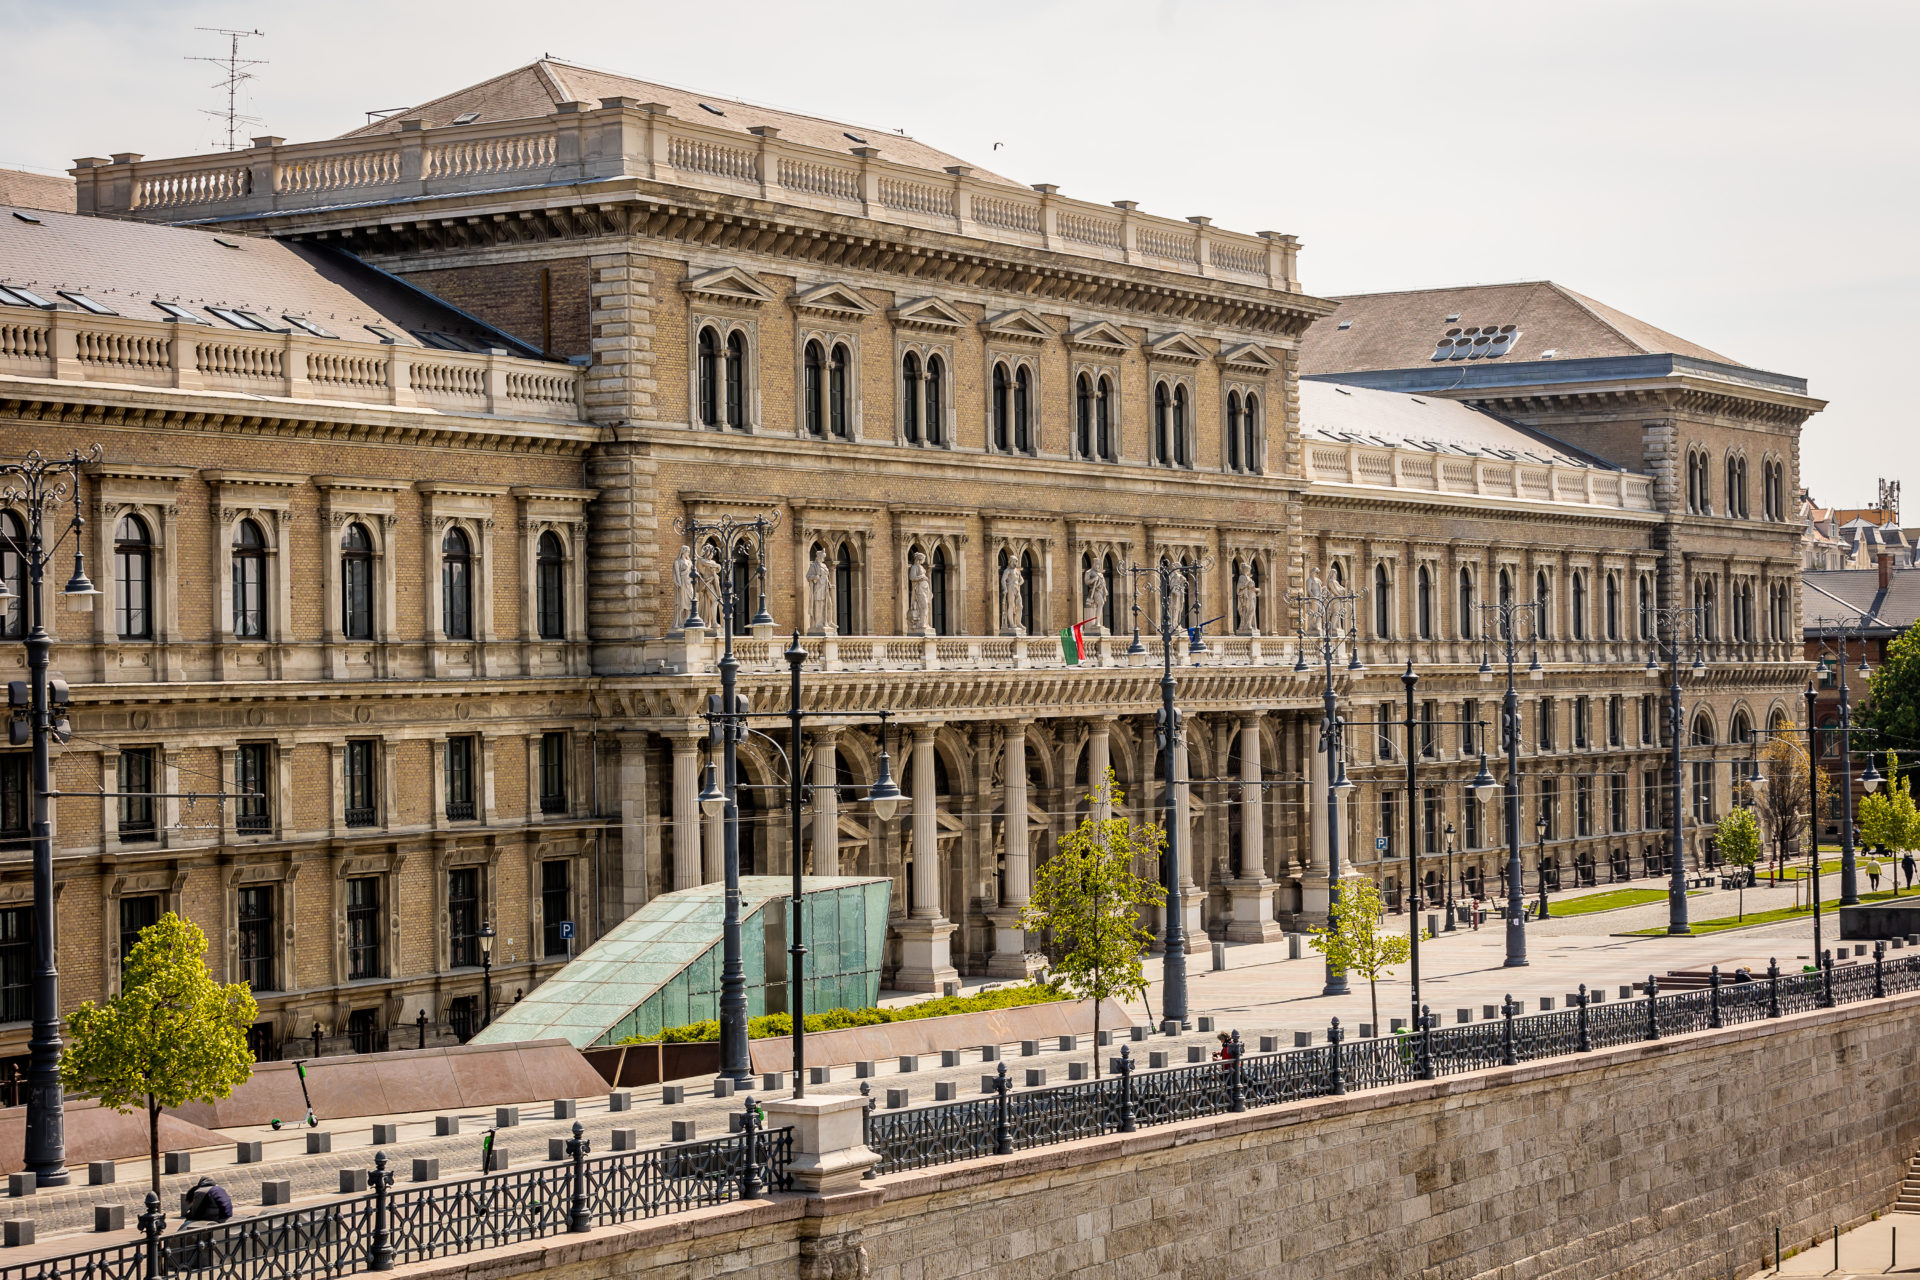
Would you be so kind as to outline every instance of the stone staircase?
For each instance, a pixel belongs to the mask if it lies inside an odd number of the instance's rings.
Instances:
[[[1920,1150],[1910,1160],[1908,1171],[1899,1190],[1894,1211],[1905,1213],[1920,1213]]]

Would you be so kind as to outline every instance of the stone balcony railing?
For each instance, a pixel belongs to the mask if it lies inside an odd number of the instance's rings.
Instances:
[[[1618,471],[1439,453],[1411,447],[1393,448],[1311,441],[1304,451],[1307,477],[1311,482],[1583,505],[1629,511],[1655,511],[1652,478]]]
[[[354,402],[546,420],[581,421],[582,369],[493,353],[454,352],[403,345],[320,338],[303,334],[226,331],[176,321],[97,316],[67,309],[37,310],[7,308],[0,312],[0,375],[267,395],[297,400]]]
[[[965,165],[937,172],[888,161],[884,144],[831,150],[792,143],[767,126],[742,134],[674,117],[666,105],[609,97],[598,106],[570,101],[546,117],[433,128],[403,121],[400,132],[289,145],[279,138],[257,138],[253,150],[150,161],[132,152],[75,161],[79,210],[169,222],[211,222],[276,213],[637,178],[1018,245],[1297,292],[1297,240],[1276,232],[1245,235],[1215,229],[1207,218],[1170,219],[1141,214],[1129,200],[1106,206],[1062,197],[1051,184],[1027,188],[980,179]]]

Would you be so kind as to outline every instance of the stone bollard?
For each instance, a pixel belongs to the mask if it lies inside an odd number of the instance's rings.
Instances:
[[[610,1149],[617,1152],[637,1149],[637,1129],[625,1127],[611,1129],[611,1136]]]
[[[1112,1046],[1114,1042],[1114,1032],[1109,1029],[1101,1029],[1096,1038],[1097,1042],[1096,1047],[1101,1048],[1107,1048]]]
[[[941,1068],[951,1068],[961,1065],[961,1051],[952,1049],[944,1049],[940,1051]]]
[[[901,1086],[901,1088],[889,1088],[886,1092],[886,1107],[893,1109],[905,1108],[909,1105],[910,1097],[910,1090]]]
[[[919,1059],[917,1055],[900,1055],[897,1060],[897,1071],[902,1074],[917,1072],[919,1068]]]
[[[1180,1021],[1173,1019],[1165,1019],[1160,1024],[1160,1032],[1169,1037],[1177,1037],[1181,1032]]]
[[[398,1142],[398,1123],[374,1123],[371,1127],[371,1144],[376,1146],[394,1144]]]
[[[1544,996],[1539,998],[1539,1003],[1540,1011],[1545,1012],[1552,1011],[1555,1007],[1555,998],[1551,996]]]
[[[664,1085],[662,1089],[662,1105],[678,1105],[684,1102],[685,1085]]]
[[[1258,1038],[1259,1053],[1273,1053],[1279,1051],[1281,1038],[1276,1035],[1263,1035]]]
[[[935,1083],[935,1102],[942,1102],[954,1101],[957,1097],[957,1086],[955,1082],[947,1081],[943,1081]]]
[[[495,1129],[517,1127],[520,1123],[519,1108],[515,1106],[500,1106],[495,1108]]]
[[[101,1204],[94,1206],[94,1232],[99,1233],[114,1232],[124,1230],[125,1224],[125,1206],[118,1204],[109,1205]]]
[[[1021,1056],[1026,1057],[1037,1056],[1040,1052],[1039,1040],[1024,1040],[1020,1042]]]
[[[1303,959],[1306,935],[1298,933],[1287,934],[1288,954],[1289,959]]]
[[[555,1099],[552,1104],[553,1112],[552,1119],[576,1119],[577,1105],[576,1100],[570,1099]]]
[[[289,1204],[291,1200],[291,1188],[292,1184],[290,1179],[268,1179],[261,1183],[261,1205],[269,1207]]]
[[[832,1077],[832,1068],[828,1066],[814,1066],[808,1068],[808,1084],[821,1085],[831,1083]]]
[[[305,1152],[310,1155],[328,1153],[332,1150],[331,1132],[314,1130],[306,1133],[305,1138]]]
[[[1069,1081],[1082,1081],[1087,1079],[1089,1074],[1088,1063],[1076,1060],[1067,1064]]]
[[[435,1117],[435,1136],[457,1136],[460,1132],[460,1118],[455,1115],[440,1115]]]
[[[1025,1073],[1026,1088],[1037,1088],[1044,1087],[1047,1082],[1047,1071],[1043,1068],[1028,1068]]]
[[[1201,1045],[1188,1046],[1187,1053],[1187,1060],[1190,1064],[1206,1062],[1208,1058],[1208,1052],[1206,1047]]]
[[[1169,1064],[1169,1056],[1167,1051],[1161,1050],[1153,1050],[1149,1052],[1149,1069],[1165,1069]]]
[[[163,1170],[167,1175],[191,1172],[191,1156],[189,1152],[184,1151],[164,1152],[163,1161]]]
[[[1001,1060],[1001,1046],[994,1044],[980,1046],[981,1062],[992,1062]]]
[[[1294,1047],[1309,1047],[1315,1043],[1316,1032],[1310,1030],[1306,1031],[1295,1031],[1294,1036]]]
[[[368,1188],[368,1171],[364,1169],[349,1168],[338,1170],[339,1194],[363,1194]]]
[[[235,1153],[234,1160],[235,1164],[260,1163],[263,1159],[263,1142],[259,1140],[243,1140],[235,1142]]]
[[[786,1081],[787,1073],[780,1071],[762,1073],[761,1086],[762,1091],[768,1093],[777,1092],[783,1090],[787,1087]]]
[[[1398,1017],[1390,1018],[1389,1028],[1390,1032],[1397,1033],[1406,1029],[1407,1023],[1406,1019]]]
[[[1077,1050],[1078,1044],[1078,1035],[1062,1035],[1057,1038],[1057,1049],[1061,1052],[1073,1052]]]
[[[1199,1015],[1196,1020],[1196,1030],[1201,1033],[1212,1033],[1214,1029],[1214,1018],[1210,1015]]]
[[[1144,1043],[1149,1039],[1151,1032],[1150,1028],[1143,1026],[1134,1026],[1129,1029],[1129,1034],[1132,1041],[1138,1043]]]
[[[0,1230],[0,1240],[9,1248],[33,1245],[35,1241],[35,1225],[33,1219],[23,1218],[6,1219]]]
[[[19,1172],[8,1175],[9,1197],[18,1198],[35,1195],[37,1188],[37,1175],[31,1172]]]
[[[855,1063],[856,1078],[865,1079],[875,1077],[877,1070],[876,1063],[872,1060],[860,1060]]]
[[[412,1159],[412,1181],[417,1183],[436,1181],[439,1177],[439,1158],[417,1158]]]
[[[715,1099],[733,1097],[736,1090],[736,1082],[729,1077],[721,1076],[715,1078],[712,1088],[712,1095]]]
[[[1224,942],[1214,941],[1211,945],[1212,970],[1216,972],[1225,971],[1227,967],[1226,946]]]
[[[864,1145],[864,1098],[852,1095],[798,1099],[777,1099],[765,1103],[768,1128],[792,1128],[793,1146],[789,1171],[795,1193],[818,1196],[858,1189],[864,1172],[879,1161],[877,1155]]]
[[[981,1087],[979,1091],[983,1094],[992,1094],[997,1092],[996,1075],[992,1074],[981,1074],[980,1079]]]
[[[632,1093],[627,1091],[615,1091],[608,1094],[608,1112],[625,1112],[632,1110]]]
[[[548,1162],[556,1162],[571,1159],[567,1149],[569,1138],[548,1138]]]
[[[671,1129],[671,1141],[678,1143],[697,1141],[697,1122],[692,1120],[677,1120],[672,1122]]]
[[[1495,1005],[1483,1005],[1481,1016],[1483,1021],[1490,1021],[1500,1017],[1500,1008]]]
[[[1364,1039],[1372,1038],[1374,1031],[1373,1024],[1367,1023],[1361,1023],[1358,1028],[1358,1034],[1359,1038]]]
[[[1456,1024],[1469,1024],[1472,1020],[1472,1011],[1470,1008],[1456,1009]]]
[[[88,1167],[88,1184],[93,1186],[108,1185],[116,1182],[117,1174],[117,1163],[110,1160],[90,1161]]]

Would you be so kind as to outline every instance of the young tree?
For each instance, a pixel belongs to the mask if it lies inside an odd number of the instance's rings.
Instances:
[[[1140,924],[1140,909],[1165,902],[1163,888],[1132,873],[1136,859],[1156,864],[1165,845],[1165,832],[1155,824],[1138,825],[1116,812],[1123,796],[1110,769],[1088,798],[1097,813],[1103,803],[1113,815],[1102,821],[1089,814],[1076,830],[1058,839],[1056,852],[1037,872],[1030,900],[1020,915],[1021,928],[1048,935],[1049,978],[1077,998],[1094,1001],[1094,1075],[1101,1075],[1099,1036],[1100,1002],[1109,998],[1124,1000],[1141,997],[1148,987],[1142,959],[1153,936]]]
[[[1752,811],[1744,807],[1735,807],[1722,817],[1716,828],[1716,845],[1721,858],[1729,865],[1739,869],[1739,918],[1744,920],[1744,889],[1747,877],[1745,872],[1757,862],[1760,850],[1759,824]]]
[[[252,992],[245,984],[217,985],[205,966],[206,938],[198,927],[170,912],[142,931],[123,966],[122,992],[102,1006],[85,1001],[69,1017],[71,1040],[61,1063],[62,1086],[74,1095],[98,1098],[102,1105],[126,1114],[144,1105],[148,1118],[151,1184],[158,1194],[160,1175],[158,1122],[162,1108],[222,1099],[251,1077],[252,1058],[245,1035],[259,1013]]]
[[[1408,936],[1384,927],[1381,898],[1374,882],[1351,871],[1340,879],[1338,901],[1332,906],[1330,927],[1311,929],[1311,945],[1323,954],[1334,969],[1363,975],[1369,982],[1374,1027],[1380,1027],[1377,999],[1377,981],[1393,967],[1408,960],[1411,948]]]
[[[1755,799],[1770,834],[1776,869],[1784,866],[1790,848],[1797,837],[1805,831],[1810,779],[1805,745],[1785,738],[1773,738],[1766,743],[1760,754],[1762,785]]]
[[[1864,797],[1858,809],[1857,828],[1862,844],[1873,848],[1884,848],[1898,854],[1920,846],[1920,812],[1912,796],[1910,779],[1900,773],[1896,753],[1888,751],[1886,781],[1879,790]],[[1898,876],[1896,871],[1894,886],[1897,893]]]

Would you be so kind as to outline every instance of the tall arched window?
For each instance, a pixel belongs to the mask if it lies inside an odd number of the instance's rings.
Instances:
[[[1022,625],[1030,634],[1034,630],[1035,620],[1034,602],[1035,584],[1035,569],[1031,551],[1022,551],[1020,565],[1022,576],[1020,591],[1021,599]]]
[[[721,378],[720,340],[716,330],[709,326],[701,329],[698,340],[698,369],[697,374],[699,417],[702,425],[715,428],[721,426],[721,410],[720,406]]]
[[[1691,762],[1693,818],[1697,823],[1709,824],[1715,821],[1714,762],[1709,759]],[[1694,747],[1710,747],[1716,742],[1712,720],[1704,712],[1694,717],[1691,740]]]
[[[1038,451],[1032,420],[1032,399],[1031,370],[1022,364],[1015,370],[1013,392],[1013,447],[1016,452],[1031,454]]]
[[[1391,638],[1391,613],[1390,580],[1385,564],[1376,564],[1373,576],[1373,604],[1374,636],[1380,639]]]
[[[1102,576],[1106,583],[1107,597],[1101,613],[1100,622],[1110,632],[1114,630],[1117,607],[1115,586],[1116,580],[1116,565],[1113,555],[1109,553],[1104,556],[1101,567]]]
[[[546,530],[540,536],[536,545],[536,612],[537,634],[542,639],[557,640],[565,637],[565,592],[564,588],[565,556],[561,539],[553,530]]]
[[[748,425],[746,410],[746,339],[742,332],[736,330],[728,335],[726,342],[725,375],[727,426],[737,430],[745,430]]]
[[[1584,641],[1587,637],[1586,617],[1587,603],[1587,590],[1585,572],[1575,571],[1572,575],[1570,596],[1571,614],[1570,624],[1572,639]]]
[[[1433,617],[1433,593],[1430,573],[1426,565],[1421,565],[1417,571],[1416,590],[1416,622],[1418,635],[1421,640],[1430,640],[1434,638]]]
[[[1087,374],[1083,373],[1076,378],[1075,421],[1075,456],[1084,459],[1093,457],[1094,415],[1094,402],[1091,380]]]
[[[265,541],[259,525],[249,518],[241,521],[236,532],[232,549],[232,633],[237,638],[260,638],[264,636],[265,602]]]
[[[1549,638],[1552,634],[1552,611],[1550,595],[1550,583],[1547,572],[1543,569],[1536,572],[1536,585],[1535,600],[1538,605],[1539,633],[1542,638]]]
[[[341,584],[341,629],[345,639],[372,639],[372,548],[370,536],[364,526],[356,522],[348,525],[343,533],[340,550]]]
[[[929,355],[926,364],[925,389],[925,415],[926,440],[929,445],[944,445],[944,418],[943,414],[944,362],[939,355]]]
[[[1227,398],[1226,457],[1226,468],[1233,471],[1241,470],[1240,438],[1241,434],[1241,400],[1238,391],[1230,391]]]
[[[1510,606],[1513,602],[1513,591],[1511,577],[1509,571],[1506,567],[1502,567],[1498,574],[1498,603],[1504,606]]]
[[[1245,470],[1258,475],[1262,469],[1259,441],[1260,404],[1258,395],[1249,392],[1244,401],[1242,415],[1243,442],[1242,449]]]
[[[824,354],[820,342],[810,339],[805,345],[803,360],[803,396],[805,429],[809,435],[822,436],[825,430],[822,411],[824,388]]]
[[[991,428],[993,448],[1002,452],[1008,451],[1010,443],[1011,390],[1007,370],[1004,364],[995,363],[992,375]]]
[[[930,624],[937,635],[951,634],[948,627],[948,564],[943,547],[936,546],[931,555],[928,568],[931,597],[931,615]]]
[[[834,573],[836,629],[840,635],[851,635],[854,628],[854,566],[848,545],[842,542],[835,558]]]
[[[1112,385],[1110,379],[1103,375],[1098,380],[1096,395],[1096,423],[1097,453],[1100,458],[1110,461],[1118,461],[1118,440],[1112,424],[1113,400]]]
[[[903,356],[901,396],[903,436],[908,444],[919,444],[921,440],[921,402],[922,388],[921,365],[918,355],[910,351]]]
[[[1181,467],[1193,466],[1193,459],[1189,429],[1188,394],[1185,385],[1174,388],[1172,412],[1173,424],[1172,430],[1174,457],[1174,465]]]
[[[443,540],[442,559],[443,630],[447,639],[468,640],[473,638],[472,609],[472,548],[468,536],[458,525],[449,528]]]
[[[849,389],[849,372],[850,354],[846,345],[836,343],[832,349],[829,372],[829,424],[833,435],[848,440],[852,434]]]
[[[1167,386],[1163,382],[1156,384],[1154,394],[1154,417],[1151,461],[1161,465],[1170,464],[1171,401]]]
[[[1639,576],[1638,587],[1638,638],[1642,641],[1654,640],[1654,599],[1652,579],[1649,574],[1643,573]]]
[[[1620,586],[1618,574],[1609,572],[1606,576],[1605,585],[1605,638],[1609,641],[1616,641],[1620,639]]]
[[[1476,632],[1476,601],[1473,576],[1470,568],[1462,567],[1458,574],[1458,612],[1457,617],[1458,633],[1462,640],[1472,640]]]
[[[756,605],[755,573],[752,558],[743,542],[736,546],[732,566],[733,621],[735,634],[747,634]]]
[[[25,529],[20,519],[11,512],[0,512],[0,583],[5,585],[7,592],[5,599],[0,601],[0,638],[17,639],[26,635],[25,602],[27,586],[25,567]]]
[[[1183,576],[1188,588],[1183,597],[1183,613],[1179,624],[1186,627],[1194,627],[1200,625],[1204,617],[1201,595],[1201,584],[1197,573],[1188,573]],[[1189,567],[1194,563],[1190,555],[1183,555],[1180,562],[1183,567]]]
[[[148,526],[141,517],[130,515],[123,518],[115,531],[116,634],[120,639],[153,639],[152,596],[153,546]]]

